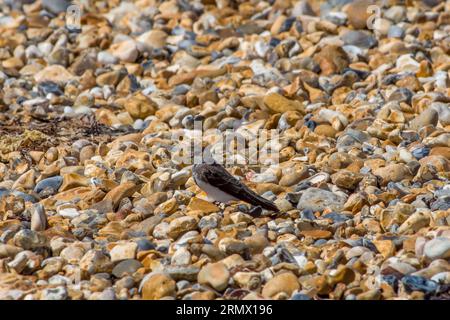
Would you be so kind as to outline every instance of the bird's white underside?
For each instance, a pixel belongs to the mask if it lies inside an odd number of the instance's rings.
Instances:
[[[218,201],[224,203],[228,203],[226,202],[233,201],[238,200],[238,199],[215,187],[199,179],[197,179],[197,183],[200,188],[206,192],[209,199],[211,200]]]

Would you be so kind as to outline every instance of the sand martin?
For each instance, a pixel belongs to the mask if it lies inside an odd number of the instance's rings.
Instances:
[[[206,192],[209,198],[224,203],[235,200],[240,200],[255,206],[259,206],[267,210],[279,212],[277,206],[272,202],[260,196],[253,191],[234,177],[221,165],[215,162],[208,163],[196,164],[193,167],[193,177],[195,182],[202,190]]]

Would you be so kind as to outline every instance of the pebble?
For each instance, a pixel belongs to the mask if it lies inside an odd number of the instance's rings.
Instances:
[[[118,59],[123,62],[127,62],[131,63],[133,62],[137,59],[139,52],[138,54],[138,49],[136,43],[131,40],[127,40],[129,41],[125,41],[118,43],[113,44],[110,48],[111,52],[112,55]]]
[[[431,279],[433,281],[440,284],[449,284],[450,282],[450,272],[442,272],[434,275]]]
[[[394,25],[391,25],[388,30],[387,37],[392,38],[403,38],[405,34],[405,33],[404,29],[398,26]]]
[[[358,0],[350,3],[346,8],[345,12],[347,15],[350,25],[356,29],[362,29],[366,28],[368,19],[370,14],[367,9],[371,3],[370,1],[366,0]]]
[[[63,217],[65,218],[69,218],[70,219],[78,217],[80,214],[80,213],[77,209],[73,208],[63,208],[65,209],[58,210],[58,214]]]
[[[264,97],[264,103],[267,108],[271,111],[277,113],[283,113],[289,111],[297,111],[303,113],[305,113],[303,105],[299,101],[295,101],[288,99],[277,93],[270,93]]]
[[[48,224],[44,206],[41,206],[43,205],[39,203],[34,205],[33,206],[31,210],[31,230],[34,231],[43,231],[47,228],[47,224]]]
[[[92,249],[92,250],[87,251],[80,261],[79,265],[81,269],[92,274],[106,272],[111,272],[113,265],[110,258],[101,251]]]
[[[431,260],[442,259],[446,259],[450,257],[450,238],[438,237],[436,238],[431,240],[426,243],[423,250],[424,250],[424,254],[427,259]]]
[[[64,28],[64,14],[70,2],[42,0],[35,5],[26,0],[13,5],[0,19],[4,32],[0,54],[2,94],[0,98],[0,255],[1,260],[0,298],[10,299],[88,299],[92,300],[141,299],[317,299],[356,300],[379,299],[448,299],[448,274],[450,135],[447,8],[436,1],[385,2],[381,17],[370,26],[372,1],[272,1],[256,3],[241,0],[238,6],[229,1],[140,1],[84,2],[80,33]],[[262,164],[232,164],[226,168],[250,188],[275,203],[281,212],[275,215],[241,202],[212,203],[193,181],[191,164],[178,162],[182,147],[196,134],[197,119],[203,124],[203,144],[220,151],[219,139],[229,130],[255,140],[260,129],[275,130],[280,148],[278,162],[260,153]],[[81,275],[80,291],[70,284]],[[251,153],[235,157],[241,161]]]
[[[164,297],[174,296],[176,292],[176,284],[174,280],[167,276],[163,274],[153,274],[150,278],[146,279],[142,286],[142,298],[145,300],[158,300]]]
[[[356,188],[358,184],[363,178],[364,177],[360,174],[345,170],[342,170],[332,175],[331,179],[334,184],[339,187],[352,190]]]
[[[34,189],[34,192],[44,195],[52,195],[56,193],[60,187],[64,179],[60,176],[55,176],[50,178],[44,179],[42,180],[37,183]]]
[[[433,293],[437,290],[438,286],[434,281],[429,280],[422,278],[424,277],[408,275],[404,277],[403,277],[401,281],[405,287],[407,291],[421,291],[427,293]]]
[[[70,1],[66,0],[59,0],[55,1],[49,0],[43,0],[42,3],[43,8],[48,11],[57,15],[58,14],[62,12],[65,12],[71,3]]]
[[[264,285],[261,293],[264,297],[269,298],[275,298],[281,294],[286,294],[288,298],[292,295],[295,291],[300,289],[300,285],[297,278],[293,273],[289,272],[284,272],[275,276],[271,279]]]
[[[138,41],[142,43],[151,48],[160,49],[164,47],[166,43],[167,35],[164,31],[160,30],[151,30],[144,33],[137,38],[137,42]]]
[[[23,248],[25,250],[31,250],[39,248],[42,248],[46,246],[48,242],[47,238],[42,234],[38,233],[37,231],[27,230],[26,229],[18,232],[14,235],[14,244],[19,247]]]
[[[320,67],[322,75],[329,76],[333,74],[340,73],[344,71],[344,69],[348,67],[349,61],[347,53],[340,47],[335,45],[327,45],[321,49],[321,51],[314,56],[314,60]]]
[[[183,217],[177,218],[171,221],[168,227],[167,234],[170,237],[175,239],[177,238],[185,232],[188,231],[194,230],[197,226],[197,221],[194,217],[188,216]]]
[[[408,54],[406,54],[399,57],[396,62],[396,66],[398,70],[402,70],[404,72],[418,72],[420,67],[420,64]]]
[[[45,289],[42,291],[41,300],[66,300],[68,297],[68,293],[66,288],[58,286],[59,287]]]
[[[114,276],[118,278],[122,278],[127,275],[134,275],[132,274],[138,270],[138,269],[142,267],[142,265],[138,260],[132,259],[128,259],[120,262],[113,268],[112,273]]]
[[[398,232],[401,233],[415,233],[420,230],[420,229],[429,225],[430,221],[430,217],[425,214],[421,212],[416,212],[407,218],[403,224],[398,228]]]
[[[356,31],[350,30],[348,31],[347,31],[342,35],[342,39],[346,45],[350,45],[359,47],[364,48],[370,48],[376,45],[376,38],[369,33],[367,33],[363,31]]]
[[[429,125],[436,126],[438,122],[439,118],[439,114],[438,113],[435,109],[431,108],[427,108],[426,110],[416,117],[410,122],[410,128],[414,130],[418,130],[424,127]]]
[[[174,253],[171,259],[171,263],[174,265],[189,265],[191,262],[191,253],[185,248],[180,248]]]
[[[117,63],[119,59],[120,58],[118,58],[112,54],[106,51],[100,51],[97,56],[97,61],[100,63],[104,65],[112,65]]]
[[[227,286],[230,278],[230,274],[226,266],[220,262],[212,263],[207,265],[202,268],[198,274],[198,283],[210,286],[218,291],[223,291]]]
[[[114,246],[110,252],[111,260],[113,262],[129,259],[134,259],[136,254],[137,248],[137,244],[133,242],[129,242],[125,243],[120,243]]]
[[[397,182],[401,181],[406,178],[411,178],[411,174],[409,169],[406,165],[402,164],[398,163],[400,164],[390,164],[384,167],[381,167],[373,171],[374,175],[380,177],[383,184],[387,184],[389,182]]]
[[[60,252],[60,257],[67,261],[69,263],[79,263],[82,258],[83,258],[85,252],[82,247],[76,246],[69,246],[65,248]]]
[[[345,202],[345,198],[337,195],[332,192],[317,188],[309,188],[303,192],[299,200],[297,207],[298,209],[303,210],[323,211],[324,209],[329,208],[334,211],[341,211]]]
[[[46,82],[53,82],[64,86],[68,82],[75,79],[74,75],[73,75],[67,70],[63,66],[54,64],[54,65],[48,66],[37,73],[34,76],[35,81],[39,83]]]

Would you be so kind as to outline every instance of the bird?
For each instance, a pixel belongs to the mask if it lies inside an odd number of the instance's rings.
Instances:
[[[207,193],[208,197],[218,202],[227,203],[231,201],[241,200],[255,206],[271,211],[279,212],[279,210],[274,203],[260,196],[234,177],[221,165],[214,161],[212,162],[205,162],[198,164],[194,164],[192,171],[194,180],[198,187]]]

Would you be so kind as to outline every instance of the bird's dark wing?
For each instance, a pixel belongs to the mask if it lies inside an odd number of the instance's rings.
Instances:
[[[210,164],[201,164],[195,169],[200,179],[217,188],[231,195],[236,198],[249,203],[253,205],[260,206],[265,209],[275,211],[279,211],[275,204],[257,194],[230,174],[226,169],[219,164],[215,163]]]

